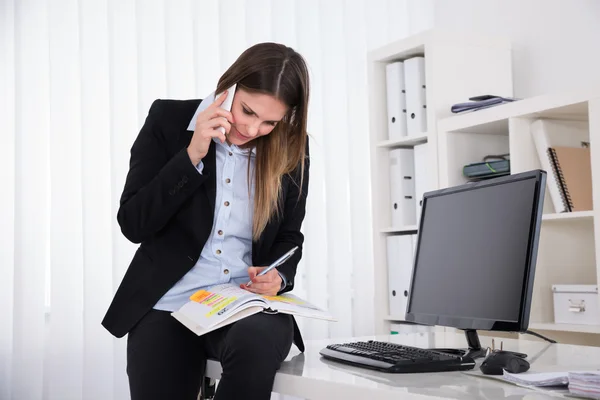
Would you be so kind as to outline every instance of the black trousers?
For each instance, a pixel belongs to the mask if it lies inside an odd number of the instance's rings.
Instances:
[[[132,400],[150,400],[159,399],[196,400],[200,389],[201,379],[204,374],[207,358],[214,358],[220,361],[223,369],[222,377],[218,384],[215,399],[221,400],[236,399],[248,399],[265,400],[270,399],[275,374],[291,348],[293,336],[293,324],[291,316],[283,314],[271,314],[259,313],[203,336],[197,336],[181,324],[167,312],[152,310],[129,332],[127,346],[127,370]]]

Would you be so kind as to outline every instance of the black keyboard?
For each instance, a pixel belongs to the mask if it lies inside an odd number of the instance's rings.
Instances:
[[[385,342],[372,341],[356,342],[329,345],[320,351],[321,355],[327,359],[356,366],[385,372],[400,373],[435,372],[469,370],[474,368],[475,362],[472,358],[454,354]]]

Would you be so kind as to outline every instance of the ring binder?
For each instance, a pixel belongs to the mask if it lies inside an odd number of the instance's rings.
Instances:
[[[563,212],[589,211],[593,209],[593,204],[590,149],[583,147],[557,146],[550,146],[547,150],[547,156],[554,179],[558,193],[559,201],[563,203]]]
[[[556,162],[560,164],[564,177],[564,185],[569,188],[574,208],[571,211],[580,211],[591,206],[591,170],[588,166],[581,165],[582,159],[577,160],[576,156],[572,155],[566,156],[569,160],[565,162],[561,162],[561,153],[565,152],[565,148],[582,148],[582,142],[589,142],[589,121],[577,121],[555,120],[540,118],[531,124],[531,134],[535,148],[538,154],[541,168],[548,173],[547,183],[548,193],[554,209],[556,213],[563,213],[569,211],[564,205],[564,201],[560,184],[554,172],[551,155],[548,151],[549,148],[557,149],[555,156]],[[569,171],[573,169],[573,178],[569,179]],[[585,173],[585,182],[583,179],[581,173]],[[584,201],[579,207],[578,200]],[[576,189],[571,187],[573,181]]]
[[[551,168],[553,169],[554,175],[560,190],[559,190],[564,208],[567,212],[571,212],[573,209],[573,204],[572,199],[567,188],[566,182],[556,154],[555,149],[550,147],[547,151],[548,151],[548,155],[551,161]]]

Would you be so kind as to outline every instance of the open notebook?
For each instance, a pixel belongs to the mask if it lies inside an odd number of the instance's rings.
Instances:
[[[173,317],[199,336],[260,312],[275,313],[283,313],[298,316],[334,321],[336,320],[327,312],[304,300],[290,293],[286,293],[278,296],[260,296],[245,290],[234,284],[229,283],[212,286],[208,288],[199,290],[190,297],[190,301],[182,306],[179,310],[172,313]]]

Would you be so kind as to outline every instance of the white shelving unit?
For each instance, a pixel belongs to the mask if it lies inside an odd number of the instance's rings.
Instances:
[[[564,121],[588,121],[592,171],[593,210],[567,213],[555,213],[548,190],[545,195],[543,220],[537,262],[530,322],[530,329],[549,334],[553,332],[572,336],[572,342],[577,343],[576,335],[587,334],[597,334],[596,339],[586,339],[586,343],[600,345],[600,326],[555,323],[553,295],[550,287],[554,284],[587,284],[598,285],[600,281],[600,260],[597,256],[600,247],[600,154],[600,87],[568,93],[547,95],[530,98],[468,114],[453,116],[440,120],[437,127],[439,160],[439,182],[441,187],[448,187],[467,182],[462,175],[462,166],[467,163],[479,161],[487,154],[510,153],[511,174],[541,168],[538,154],[533,143],[530,127],[539,118]]]
[[[381,229],[380,233],[385,235],[386,234],[410,234],[415,233],[419,230],[418,229],[417,225],[408,225],[397,228],[391,228]]]
[[[389,168],[389,150],[397,148],[411,148],[418,144],[427,143],[427,180],[423,186],[427,190],[440,188],[437,121],[451,115],[450,109],[452,104],[465,101],[470,97],[485,94],[494,94],[502,96],[512,96],[512,63],[510,42],[502,38],[493,38],[434,30],[430,30],[387,45],[368,53],[368,68],[370,127],[370,145],[372,200],[375,297],[375,329],[377,333],[389,333],[391,321],[403,321],[405,315],[390,315],[388,299],[388,281],[386,239],[389,235],[416,234],[417,225],[391,227],[391,210]],[[393,141],[389,140],[387,122],[386,78],[385,68],[388,63],[405,60],[415,56],[424,56],[425,62],[427,132]]]

